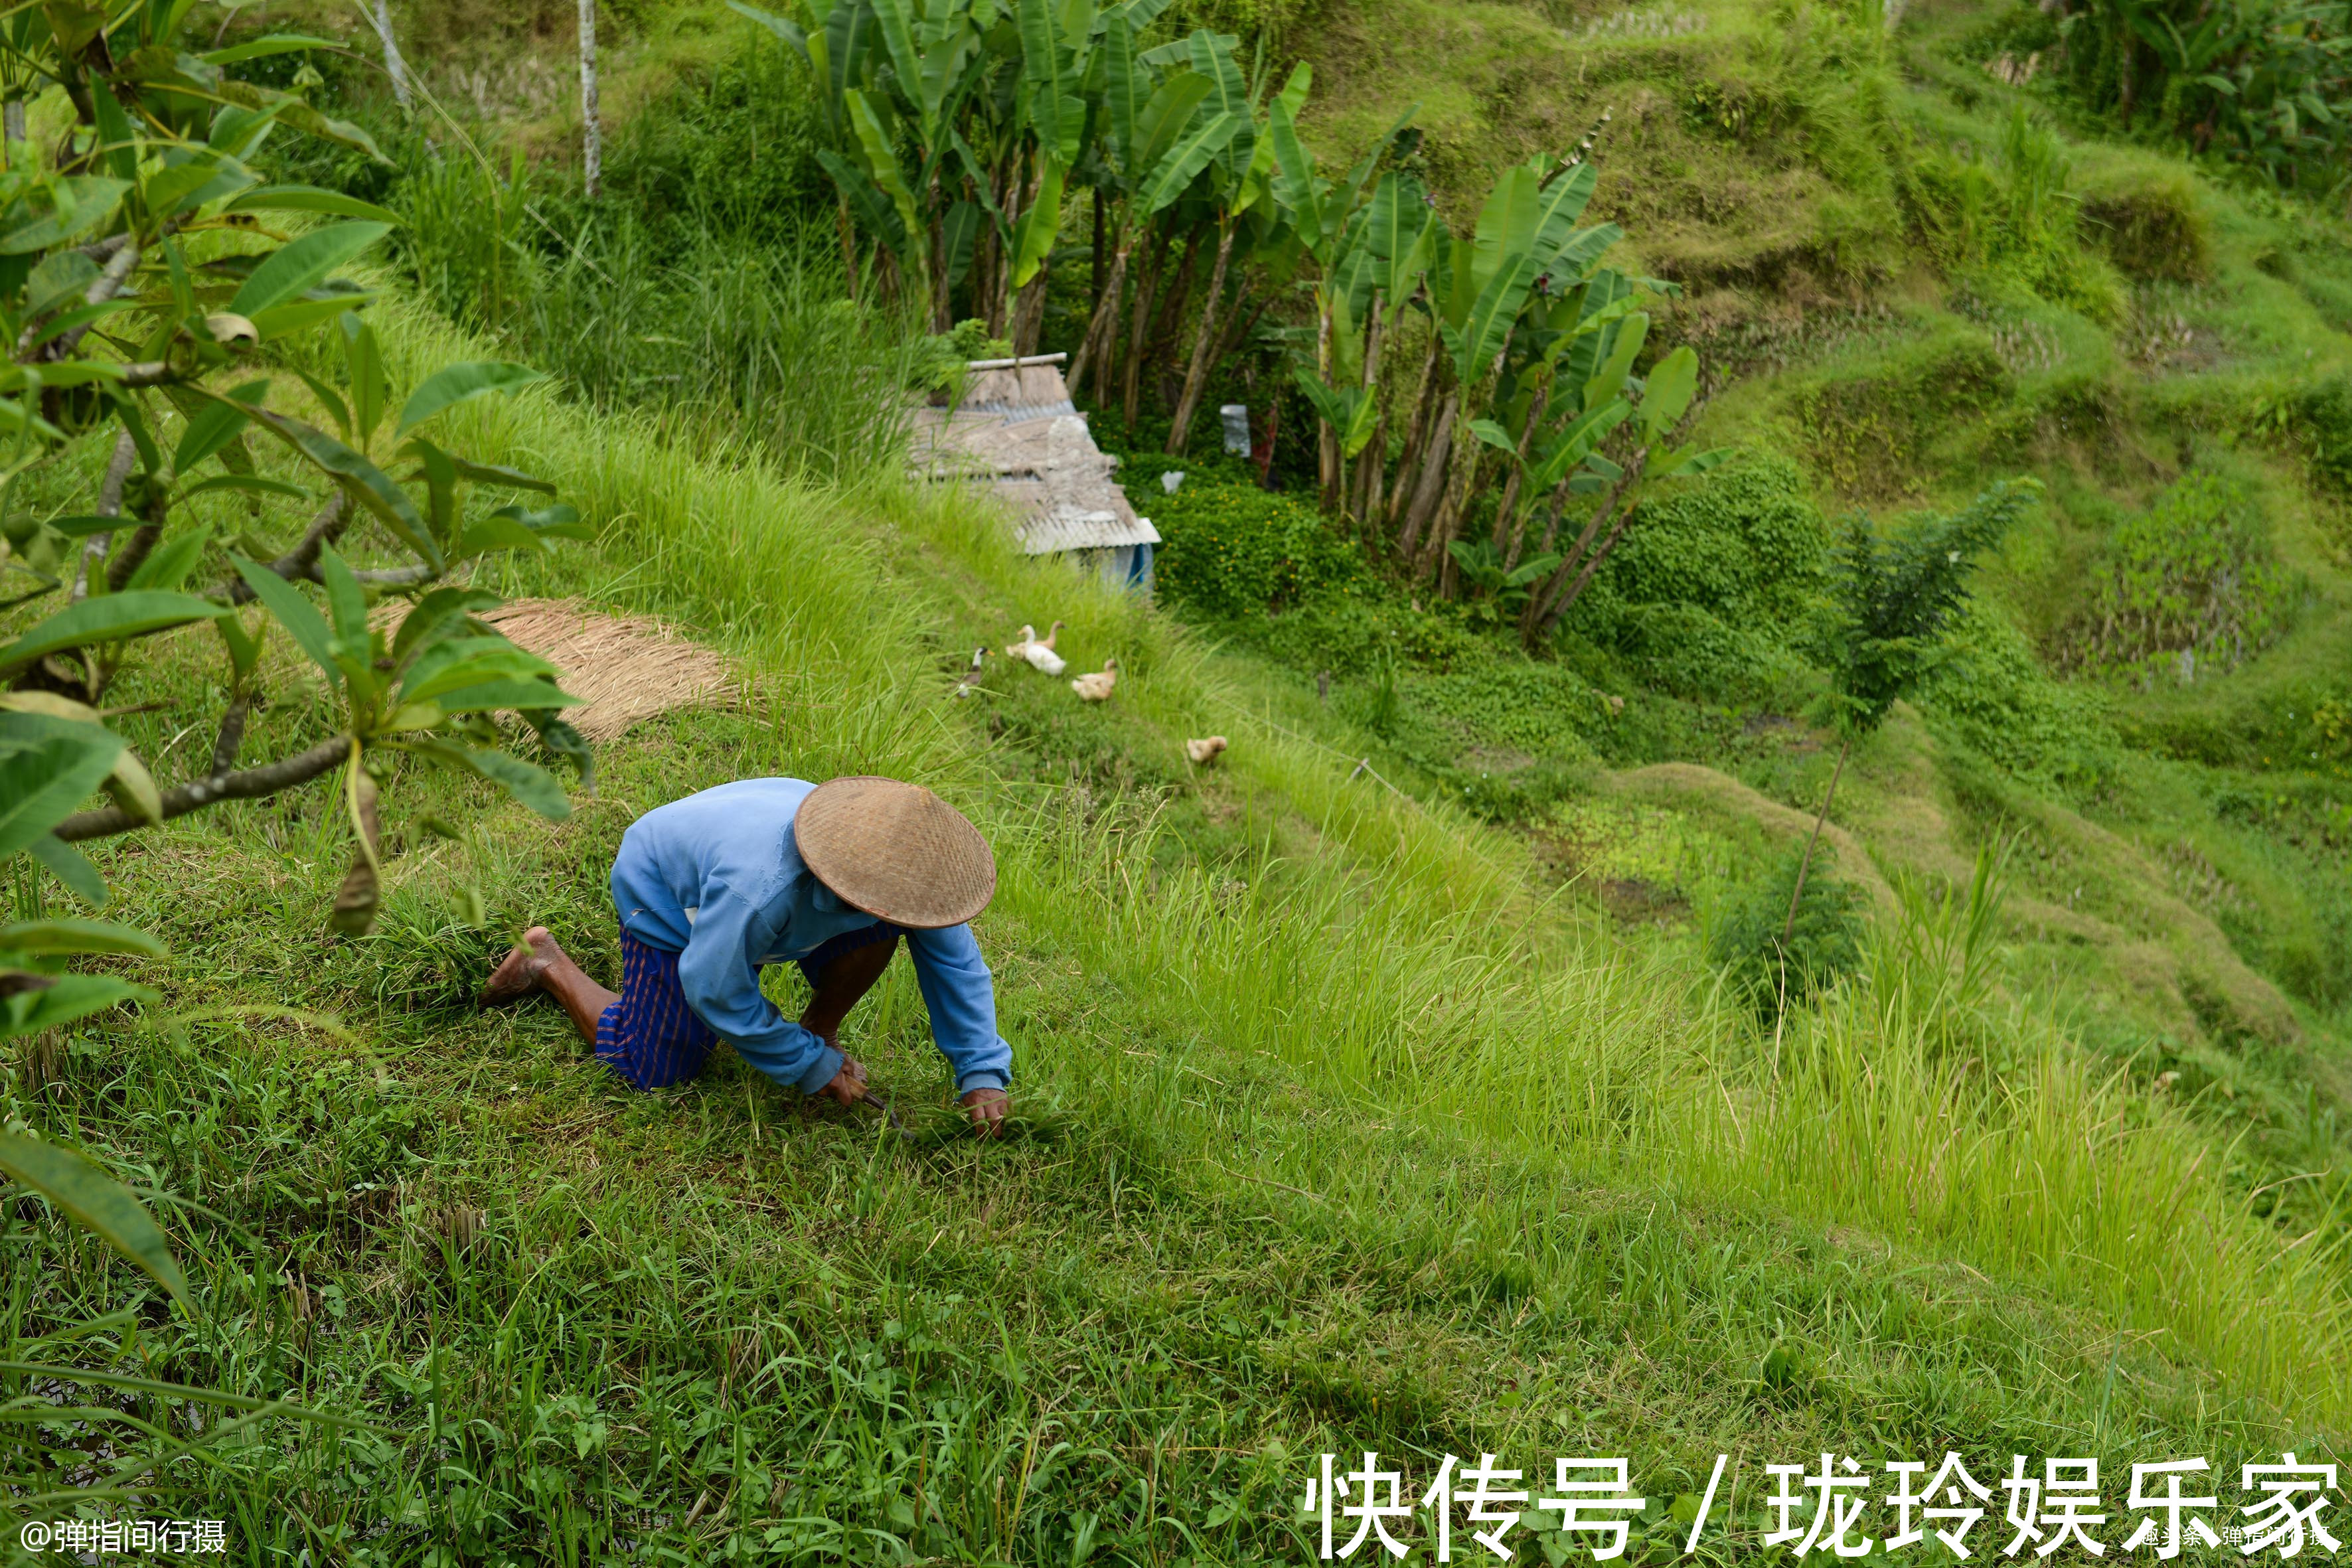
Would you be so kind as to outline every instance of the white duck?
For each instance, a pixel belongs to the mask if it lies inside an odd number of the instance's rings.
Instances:
[[[1066,668],[1066,663],[1055,650],[1055,643],[1065,623],[1058,620],[1053,623],[1046,637],[1041,640],[1031,638],[1025,642],[1021,655],[1033,668],[1048,676],[1058,676]]]
[[[1066,667],[1066,661],[1054,650],[1055,641],[1065,623],[1056,620],[1044,640],[1035,637],[1034,626],[1024,624],[1018,639],[1003,650],[1006,658],[1024,661],[1041,672],[1050,676],[1060,675]]]
[[[1071,688],[1083,701],[1104,701],[1111,696],[1117,680],[1117,663],[1115,658],[1107,658],[1102,671],[1083,674],[1070,681]]]

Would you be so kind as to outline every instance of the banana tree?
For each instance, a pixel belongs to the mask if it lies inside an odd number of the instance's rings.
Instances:
[[[1445,291],[1433,304],[1434,328],[1450,363],[1451,379],[1420,460],[1398,542],[1400,552],[1424,574],[1452,563],[1447,552],[1477,477],[1486,446],[1475,433],[1531,303],[1548,316],[1552,298],[1580,287],[1603,254],[1622,234],[1613,224],[1576,226],[1596,183],[1594,166],[1540,155],[1506,172],[1490,194],[1471,237],[1450,239]]]
[[[1433,243],[1440,227],[1424,188],[1391,174],[1380,186],[1388,205],[1367,225],[1361,216],[1366,189],[1383,158],[1412,144],[1408,127],[1419,106],[1410,108],[1339,185],[1320,176],[1314,154],[1297,132],[1297,114],[1307,79],[1294,75],[1293,87],[1270,106],[1268,133],[1276,153],[1275,199],[1316,268],[1317,347],[1312,380],[1301,370],[1298,381],[1318,414],[1318,472],[1327,510],[1340,509],[1343,464],[1383,431],[1372,395],[1378,384],[1382,308],[1391,321],[1433,259]],[[1357,335],[1367,309],[1353,280],[1378,277],[1364,287],[1372,295],[1367,332]],[[1334,375],[1340,361],[1354,367],[1354,373]],[[1361,353],[1363,338],[1370,339],[1371,353]],[[1413,237],[1406,242],[1400,232],[1409,226]]]
[[[1107,12],[1098,59],[1102,76],[1103,134],[1094,174],[1113,226],[1108,269],[1099,285],[1093,312],[1072,363],[1067,384],[1075,396],[1111,354],[1131,258],[1139,244],[1150,243],[1155,220],[1190,186],[1239,126],[1234,121],[1198,121],[1198,113],[1212,87],[1207,79],[1187,68],[1159,78],[1139,56],[1139,18],[1149,21],[1169,0],[1136,0],[1136,4]]]
[[[1197,321],[1183,384],[1164,449],[1171,457],[1183,453],[1207,378],[1213,349],[1218,339],[1226,285],[1236,245],[1253,212],[1271,215],[1274,148],[1260,132],[1256,109],[1234,51],[1236,39],[1202,28],[1178,43],[1146,53],[1146,61],[1183,61],[1210,85],[1198,114],[1206,124],[1227,127],[1200,177],[1214,216],[1217,238],[1211,279]],[[1303,101],[1310,78],[1302,65],[1284,90],[1286,95]],[[1270,231],[1261,226],[1259,238],[1270,237]]]
[[[1606,486],[1602,500],[1543,588],[1530,598],[1521,618],[1522,636],[1531,648],[1548,638],[1623,536],[1646,486],[1653,481],[1693,477],[1718,465],[1729,455],[1727,448],[1700,449],[1695,443],[1669,448],[1664,444],[1690,412],[1699,385],[1696,353],[1685,344],[1664,357],[1637,385],[1629,372],[1641,342],[1636,317],[1628,317],[1617,348],[1600,372],[1599,385],[1587,390],[1587,405],[1610,405],[1622,389],[1633,392],[1630,417],[1621,417],[1626,451],[1622,461],[1586,457]]]

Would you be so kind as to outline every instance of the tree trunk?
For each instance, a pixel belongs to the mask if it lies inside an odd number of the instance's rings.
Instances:
[[[1445,397],[1420,465],[1414,491],[1398,542],[1399,556],[1410,563],[1415,556],[1417,545],[1438,507],[1444,492],[1451,439],[1460,410],[1461,395],[1458,388]]]
[[[1340,464],[1338,434],[1328,419],[1318,413],[1318,466],[1320,503],[1326,511],[1337,510],[1339,505]],[[1318,379],[1328,387],[1332,369],[1332,314],[1329,300],[1322,289],[1318,289],[1317,369]]]
[[[1160,273],[1164,264],[1164,246],[1160,236],[1147,231],[1144,268],[1136,296],[1129,335],[1123,363],[1122,413],[1125,428],[1131,434],[1139,413],[1140,371],[1146,350],[1146,336],[1151,318]]]
[[[1628,492],[1637,482],[1650,450],[1645,447],[1634,452],[1622,475],[1582,531],[1575,546],[1560,564],[1544,593],[1531,599],[1522,621],[1522,638],[1530,647],[1550,633],[1585,589],[1622,533],[1633,513],[1630,505],[1619,510]],[[1607,534],[1595,545],[1595,535],[1614,517]],[[1563,587],[1571,571],[1577,574],[1572,584]]]
[[[1539,388],[1532,397],[1529,411],[1520,432],[1512,467],[1497,508],[1492,542],[1507,572],[1516,567],[1524,544],[1524,524],[1512,525],[1524,485],[1526,466],[1536,430],[1540,424],[1545,406],[1544,389]]]
[[[1163,360],[1171,354],[1191,299],[1201,247],[1196,235],[1187,237],[1183,258],[1177,269],[1171,286],[1162,293],[1152,325],[1147,350],[1155,360]]]
[[[1386,455],[1384,414],[1376,413],[1372,432],[1363,450],[1370,459],[1359,458],[1355,514],[1360,527],[1370,527],[1377,511]],[[1367,330],[1364,368],[1360,384],[1367,398],[1379,399],[1381,359],[1383,341],[1382,291],[1376,288],[1372,295]]]
[[[397,45],[389,8],[389,0],[375,0],[371,11],[371,19],[379,36],[387,76],[398,106],[405,113],[413,109],[412,90],[404,61]],[[9,138],[15,140],[21,138],[21,110],[18,107],[17,132]]]
[[[1013,350],[1015,357],[1030,355],[1038,352],[1050,266],[1050,262],[1039,266],[1039,269],[1018,292],[1013,314]]]
[[[929,251],[931,259],[930,300],[931,332],[942,335],[951,331],[953,325],[950,290],[950,261],[946,248],[945,216],[946,205],[941,199],[937,175],[934,172],[930,184]]]
[[[1449,548],[1458,532],[1483,460],[1485,447],[1469,429],[1467,423],[1457,420],[1453,436],[1449,474],[1437,515],[1426,540],[1420,572],[1425,576],[1435,574],[1439,594],[1451,596],[1459,576]]]
[[[1416,388],[1412,414],[1404,446],[1399,458],[1396,483],[1389,509],[1388,527],[1395,531],[1412,486],[1410,482],[1419,462],[1428,431],[1429,418],[1436,389],[1438,363],[1442,348],[1442,336],[1432,327],[1427,352]]]
[[[1117,335],[1116,317],[1131,247],[1129,236],[1120,235],[1107,279],[1099,279],[1094,308],[1087,331],[1072,363],[1066,384],[1073,399],[1079,395],[1088,374],[1109,364],[1111,342]]]
[[[1222,229],[1210,289],[1202,308],[1184,384],[1165,447],[1169,456],[1181,456],[1188,442],[1190,429],[1213,365],[1217,343],[1217,321],[1234,245],[1238,234],[1238,222],[1229,218]]]
[[[1811,858],[1832,803],[1851,746],[1851,737],[1842,736],[1840,751],[1822,807],[1801,858],[1790,907],[1780,937],[1783,952],[1793,933],[1793,922],[1800,906]]]
[[[1570,491],[1569,478],[1563,478],[1555,489],[1550,500],[1546,528],[1537,552],[1540,555],[1550,552],[1557,539],[1558,531]]]
[[[1099,310],[1106,288],[1106,269],[1108,215],[1108,201],[1104,191],[1098,184],[1093,192],[1092,256],[1089,276],[1089,331],[1094,314]]]
[[[592,199],[601,195],[601,131],[596,69],[595,0],[579,0],[579,52],[582,91],[583,176],[584,194]]]

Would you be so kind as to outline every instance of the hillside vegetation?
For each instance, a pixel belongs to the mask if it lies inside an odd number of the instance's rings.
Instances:
[[[455,358],[528,360],[555,383],[450,411],[449,439],[551,479],[594,537],[481,565],[477,586],[662,616],[734,662],[739,696],[632,730],[551,824],[477,781],[403,769],[374,929],[320,939],[352,837],[323,790],[227,805],[99,852],[121,919],[164,939],[169,959],[110,963],[161,999],[10,1047],[5,1115],[104,1162],[163,1220],[189,1277],[188,1309],[30,1197],[5,1210],[11,1361],[129,1373],[358,1418],[356,1428],[274,1418],[207,1445],[189,1405],[131,1386],[103,1411],[13,1371],[7,1397],[47,1406],[0,1441],[13,1507],[185,1439],[134,1492],[143,1512],[226,1519],[241,1560],[1227,1563],[1312,1558],[1299,1493],[1318,1453],[1378,1449],[1423,1480],[1443,1455],[1630,1454],[1642,1496],[1634,1557],[1671,1560],[1717,1452],[1739,1467],[1703,1558],[1747,1561],[1766,1527],[1764,1465],[1812,1457],[2098,1455],[2115,1496],[2133,1459],[2335,1455],[2352,1406],[2343,1204],[2352,999],[2352,233],[2315,195],[2041,68],[2032,14],[1936,0],[1901,14],[1729,0],[1614,9],[1480,0],[1179,5],[1157,26],[1218,26],[1314,76],[1301,132],[1329,167],[1418,110],[1412,167],[1460,232],[1503,167],[1591,139],[1613,268],[1656,282],[1649,363],[1696,348],[1711,472],[1656,487],[1556,637],[1528,650],[1503,584],[1412,579],[1316,507],[1312,413],[1283,356],[1313,352],[1313,302],[1283,295],[1208,383],[1208,401],[1280,402],[1272,493],[1202,433],[1170,459],[1162,392],[1094,417],[1166,538],[1156,608],[1014,551],[989,497],[908,480],[889,410],[937,347],[884,306],[847,304],[805,74],[774,40],[716,6],[609,6],[607,195],[577,191],[564,11],[434,4],[394,14],[448,120],[404,132],[364,68],[321,54],[325,94],[379,129],[393,161],[287,148],[278,173],[386,202],[404,219],[368,277],[394,385]],[[551,1009],[478,1014],[471,988],[522,925],[550,922],[599,975],[618,964],[604,879],[622,830],[651,805],[736,776],[868,772],[922,780],[974,816],[998,852],[1002,889],[981,926],[1016,1058],[1014,1136],[992,1147],[958,1137],[910,974],[898,967],[849,1030],[914,1127],[814,1112],[723,1052],[700,1080],[651,1095],[621,1089]],[[1796,994],[1751,986],[1836,761],[1818,626],[1845,516],[1947,512],[2021,475],[2043,499],[1982,563],[1945,663],[1853,753],[1822,839]],[[112,721],[157,770],[229,694],[168,650],[124,669]],[[1057,618],[1074,669],[1120,660],[1109,705],[1014,667],[949,698],[971,647]],[[253,727],[274,754],[336,733],[331,693],[281,638]],[[1045,287],[1043,346],[1085,331],[1089,233],[1073,200]],[[18,492],[42,516],[87,511],[109,451],[84,441]],[[16,860],[20,920],[68,902]],[[1217,769],[1188,764],[1183,740],[1230,736]],[[340,360],[272,348],[329,383]],[[405,559],[354,534],[354,565]]]

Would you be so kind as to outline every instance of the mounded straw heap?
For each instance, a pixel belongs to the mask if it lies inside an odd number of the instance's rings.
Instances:
[[[584,701],[565,714],[588,740],[597,742],[611,741],[636,723],[674,709],[708,704],[731,695],[732,671],[721,657],[652,619],[614,616],[592,612],[572,600],[514,600],[481,617],[516,644],[558,666],[562,689]]]

